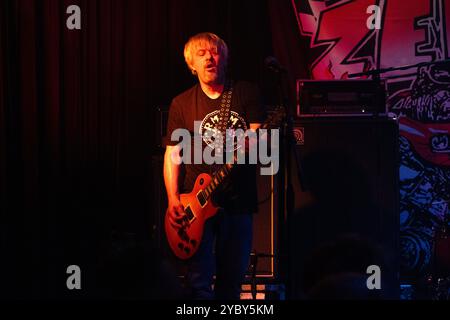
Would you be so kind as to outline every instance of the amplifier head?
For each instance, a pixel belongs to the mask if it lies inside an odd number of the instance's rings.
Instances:
[[[358,116],[363,116],[386,115],[386,85],[384,80],[377,81],[373,80],[324,80],[323,81],[298,79],[297,82],[297,116],[301,118],[303,117]]]

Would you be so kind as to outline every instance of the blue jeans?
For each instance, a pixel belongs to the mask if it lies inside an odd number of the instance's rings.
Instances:
[[[235,300],[239,299],[241,285],[248,267],[252,240],[252,214],[229,214],[221,209],[217,214],[206,221],[204,228],[204,234],[199,248],[195,255],[187,262],[188,271],[186,276],[187,286],[193,299],[214,299]],[[213,291],[212,286],[214,282],[214,273],[216,277]]]

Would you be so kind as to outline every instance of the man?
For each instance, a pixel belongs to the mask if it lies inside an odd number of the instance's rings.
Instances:
[[[192,74],[198,77],[198,84],[173,99],[169,111],[167,134],[169,141],[173,131],[180,128],[188,129],[193,136],[195,128],[202,136],[202,149],[215,147],[218,130],[225,135],[224,129],[257,129],[261,118],[259,95],[256,86],[243,82],[232,83],[226,76],[228,49],[224,41],[213,33],[200,33],[190,38],[185,46],[184,53],[185,61]],[[206,221],[203,236],[197,252],[186,261],[187,267],[186,282],[192,298],[199,299],[239,299],[240,286],[248,266],[252,236],[252,215],[257,209],[256,172],[254,166],[244,165],[237,165],[230,174],[228,186],[216,192],[213,202],[221,208],[218,213]],[[180,159],[180,147],[176,145],[179,141],[172,141],[167,145],[164,160],[164,176],[168,199],[167,215],[172,225],[179,228],[185,213],[179,197],[181,193],[191,192],[197,176],[202,173],[212,174],[221,166],[204,164],[180,164],[172,159]],[[229,108],[225,107],[227,100],[224,92],[232,97],[228,100]],[[194,127],[194,121],[202,121],[199,128]],[[214,275],[216,279],[212,290]]]

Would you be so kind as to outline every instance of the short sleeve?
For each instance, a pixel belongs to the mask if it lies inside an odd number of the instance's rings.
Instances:
[[[179,141],[171,141],[171,136],[174,130],[178,129],[179,128],[184,128],[184,121],[180,104],[179,103],[178,104],[176,99],[173,99],[169,109],[168,117],[166,135],[164,143],[163,141],[164,146],[173,146],[179,143],[177,142]]]

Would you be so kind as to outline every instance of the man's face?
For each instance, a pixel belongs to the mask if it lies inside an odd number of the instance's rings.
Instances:
[[[193,69],[196,71],[200,82],[210,85],[213,84],[220,84],[221,81],[223,81],[224,64],[223,57],[219,51],[217,47],[211,44],[202,42],[195,46],[193,54],[192,65]]]

